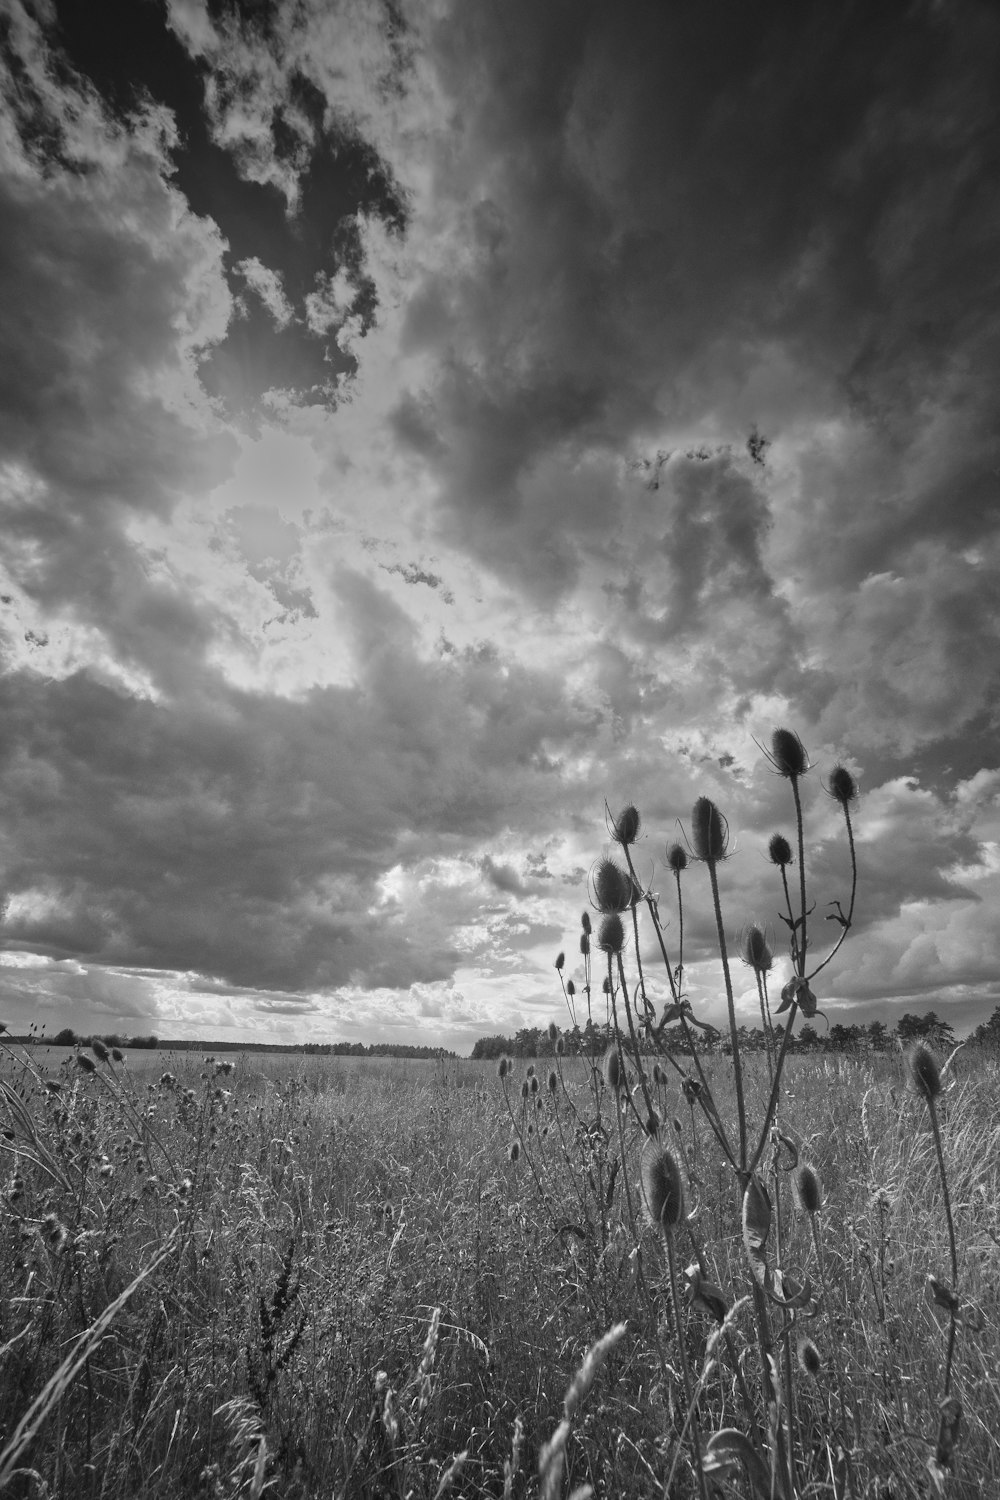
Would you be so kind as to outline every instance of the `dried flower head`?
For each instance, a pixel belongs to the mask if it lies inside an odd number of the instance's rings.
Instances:
[[[934,1100],[942,1092],[942,1087],[939,1067],[931,1050],[924,1042],[917,1042],[907,1055],[907,1065],[911,1084],[915,1091],[928,1101]]]
[[[582,956],[586,957],[590,951],[590,937],[588,932],[582,932],[580,936],[580,951]]]
[[[764,931],[758,923],[753,922],[747,925],[742,934],[740,948],[743,961],[758,974],[765,974],[770,971],[773,963],[773,956]]]
[[[76,1064],[82,1071],[93,1074],[96,1070],[96,1064],[93,1058],[86,1054],[82,1053],[78,1053],[76,1057]]]
[[[514,1140],[511,1144],[509,1152],[510,1162],[515,1163],[518,1161],[520,1154],[520,1143],[518,1140]]]
[[[645,1134],[649,1137],[655,1137],[661,1124],[660,1117],[655,1110],[649,1110],[644,1126]]]
[[[681,844],[675,843],[666,849],[666,862],[668,866],[675,874],[679,874],[687,867],[688,861],[687,852]]]
[[[856,800],[858,795],[858,789],[856,780],[848,769],[842,765],[837,765],[830,774],[828,781],[828,789],[831,795],[845,807]]]
[[[617,1091],[622,1083],[622,1068],[620,1056],[617,1047],[612,1044],[604,1055],[603,1064],[603,1074],[605,1082],[611,1089]]]
[[[94,1037],[91,1042],[91,1049],[100,1062],[105,1063],[109,1061],[110,1053],[107,1047],[101,1039]]]
[[[624,846],[632,845],[638,835],[641,823],[641,817],[635,805],[629,804],[619,814],[614,824],[613,835],[614,840]]]
[[[537,1095],[540,1087],[538,1076],[533,1074],[530,1080],[530,1090],[532,1095]]]
[[[776,832],[769,841],[768,851],[771,862],[782,868],[790,864],[792,860],[792,851],[789,842],[785,836]]]
[[[566,988],[567,995],[571,998],[575,995],[576,991],[575,982],[571,979],[567,981]]]
[[[555,967],[557,971],[561,971],[563,969],[565,962],[565,953],[560,951],[555,962]]]
[[[700,1096],[701,1092],[701,1084],[699,1080],[691,1077],[684,1077],[681,1085],[682,1093],[691,1108]]]
[[[508,1059],[505,1055],[501,1055],[497,1064],[497,1076],[501,1081],[505,1080],[510,1070],[510,1063]]]
[[[611,954],[620,954],[625,943],[625,933],[623,924],[620,916],[615,912],[605,916],[602,920],[598,936],[598,947],[604,952]]]
[[[558,1075],[555,1069],[549,1071],[547,1083],[548,1083],[548,1089],[551,1094],[555,1094],[558,1089]]]
[[[728,824],[714,803],[708,797],[700,797],[696,802],[692,811],[692,823],[691,844],[695,857],[707,863],[715,863],[725,859],[728,842]]]
[[[584,910],[581,917],[581,924],[584,933],[589,935],[591,931],[591,920],[588,912]]]
[[[822,1370],[822,1360],[817,1347],[811,1339],[805,1337],[799,1340],[797,1347],[797,1359],[799,1366],[803,1373],[814,1379],[818,1378]]]
[[[623,912],[632,904],[635,893],[631,876],[612,860],[605,856],[596,864],[592,877],[594,904],[599,911],[607,914]]]
[[[809,768],[808,757],[802,742],[796,733],[787,729],[776,729],[772,735],[770,759],[776,770],[783,776],[790,778],[796,778],[804,774]]]
[[[818,1213],[822,1207],[823,1195],[822,1181],[814,1168],[806,1163],[801,1163],[795,1173],[795,1183],[800,1203],[805,1211],[812,1216]]]
[[[559,1027],[555,1021],[550,1021],[548,1028],[548,1036],[550,1041],[554,1043],[559,1035]]]
[[[528,1078],[526,1078],[522,1081],[521,1090],[521,1098],[526,1101],[528,1099],[530,1090],[530,1082]]]
[[[655,1085],[660,1086],[666,1084],[666,1075],[658,1062],[654,1062],[653,1069],[653,1081]]]
[[[675,1154],[656,1138],[649,1138],[643,1148],[641,1160],[641,1184],[645,1209],[651,1224],[669,1233],[680,1224],[684,1215],[685,1200],[683,1178]]]
[[[115,1047],[111,1049],[111,1054],[114,1061],[118,1063],[124,1063],[125,1060],[123,1052],[119,1048]]]
[[[610,995],[611,991],[611,983],[609,977],[605,974],[602,984],[602,992],[606,995]]]

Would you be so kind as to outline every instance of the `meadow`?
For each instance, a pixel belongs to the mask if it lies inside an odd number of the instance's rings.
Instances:
[[[3,1310],[0,1410],[5,1446],[0,1473],[13,1494],[116,1496],[348,1496],[525,1495],[539,1492],[539,1456],[564,1417],[564,1396],[592,1345],[618,1324],[626,1325],[572,1415],[561,1493],[589,1483],[598,1495],[654,1495],[698,1492],[680,1435],[686,1411],[663,1241],[649,1225],[634,1232],[615,1155],[612,1090],[583,1059],[567,1060],[551,1089],[552,1060],[534,1063],[535,1094],[522,1062],[501,1083],[494,1065],[337,1059],[150,1057],[104,1062],[38,1048],[7,1055],[5,1071],[29,1118],[10,1112],[2,1234]],[[923,1102],[907,1085],[902,1057],[788,1059],[780,1128],[823,1179],[823,1305],[787,1315],[819,1348],[823,1370],[796,1383],[801,1495],[842,1493],[833,1438],[840,1420],[833,1361],[842,1373],[856,1494],[902,1497],[929,1494],[947,1316],[928,1291],[928,1275],[946,1277],[949,1253],[933,1142]],[[965,1419],[948,1488],[956,1496],[999,1494],[1000,1067],[960,1052],[949,1073],[941,1113],[964,1291],[954,1371]],[[724,1429],[744,1411],[740,1383],[755,1384],[751,1309],[730,1310],[746,1271],[728,1167],[675,1081],[656,1082],[658,1103],[696,1188],[681,1254],[693,1266],[700,1246],[731,1313],[723,1340],[708,1299],[680,1292],[688,1363],[697,1373],[716,1356],[699,1398],[704,1425]],[[811,1226],[778,1160],[783,1262],[817,1274]],[[35,1421],[31,1407],[62,1363],[111,1309],[112,1316]],[[723,1057],[707,1063],[722,1112],[734,1110],[731,1066]],[[762,1111],[769,1087],[764,1059],[746,1069],[748,1106]],[[644,1134],[629,1120],[623,1126],[632,1195]],[[578,1119],[593,1119],[596,1089],[608,1138],[581,1139]],[[749,1476],[719,1478],[721,1494],[754,1494]],[[587,1174],[603,1173],[598,1222]]]

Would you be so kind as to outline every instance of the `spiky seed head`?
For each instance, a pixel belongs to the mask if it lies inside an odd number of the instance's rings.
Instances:
[[[764,974],[770,971],[773,961],[773,956],[763,929],[756,923],[750,923],[743,932],[741,946],[741,955],[745,963],[758,974]]]
[[[500,1056],[497,1066],[497,1076],[502,1082],[506,1078],[510,1069],[510,1064],[508,1058],[504,1055]]]
[[[565,1054],[566,1048],[565,1038],[561,1035],[556,1039],[555,1048],[556,1055],[561,1057]]]
[[[622,1071],[621,1060],[616,1046],[612,1045],[604,1055],[603,1064],[603,1074],[605,1082],[610,1089],[617,1091],[622,1084]]]
[[[575,996],[576,990],[574,981],[571,978],[567,983],[566,987],[567,993],[571,998]]]
[[[776,729],[772,736],[770,758],[776,770],[783,776],[790,778],[796,778],[804,774],[808,769],[808,756],[798,735],[787,729]]]
[[[629,874],[611,859],[604,856],[596,865],[592,878],[593,884],[594,902],[599,911],[607,914],[623,912],[632,904],[634,893],[633,883]]]
[[[64,1246],[68,1237],[68,1230],[54,1213],[49,1213],[41,1220],[41,1234],[47,1246],[53,1251],[58,1253]]]
[[[520,1154],[520,1143],[518,1140],[514,1140],[511,1144],[509,1152],[509,1156],[512,1163],[516,1163],[518,1161]]]
[[[685,1077],[682,1082],[682,1092],[689,1106],[693,1106],[700,1096],[701,1092],[701,1084],[699,1080],[689,1077]]]
[[[114,1061],[120,1064],[125,1062],[124,1053],[119,1048],[115,1047],[111,1049],[111,1054]]]
[[[110,1053],[107,1047],[101,1039],[94,1037],[91,1042],[91,1049],[100,1062],[105,1063],[109,1061]]]
[[[818,1213],[822,1207],[823,1195],[822,1181],[814,1168],[807,1163],[801,1163],[795,1172],[795,1181],[798,1196],[804,1210],[811,1215]]]
[[[645,1208],[650,1221],[655,1226],[669,1233],[679,1225],[684,1216],[685,1200],[683,1179],[679,1165],[673,1152],[656,1138],[649,1138],[643,1148],[641,1160],[641,1182]]]
[[[619,814],[615,822],[613,833],[614,840],[624,846],[629,846],[635,842],[641,825],[641,818],[637,808],[629,803]]]
[[[558,1087],[558,1075],[555,1069],[549,1071],[547,1083],[548,1083],[548,1089],[551,1094],[556,1094]]]
[[[533,1074],[530,1080],[530,1091],[533,1096],[538,1094],[540,1086],[538,1076]]]
[[[782,868],[790,864],[792,860],[792,851],[789,842],[785,836],[776,832],[769,841],[768,851],[771,862]]]
[[[666,862],[668,866],[675,874],[679,874],[688,866],[688,855],[682,844],[674,843],[666,849]]]
[[[800,1369],[808,1376],[813,1379],[817,1379],[822,1371],[822,1360],[817,1347],[811,1339],[804,1337],[797,1343],[797,1359]]]
[[[666,1075],[658,1062],[655,1062],[653,1068],[653,1083],[658,1086],[665,1084],[666,1080]]]
[[[611,954],[620,954],[625,943],[625,932],[621,917],[616,913],[611,913],[602,919],[598,937],[598,946],[603,952]]]
[[[532,1062],[527,1065],[525,1072],[526,1072],[526,1077],[530,1079],[535,1073],[535,1064]]]
[[[582,914],[581,921],[582,929],[585,934],[589,935],[591,931],[591,920],[588,912],[585,909]]]
[[[645,1133],[648,1137],[652,1137],[656,1136],[661,1122],[658,1113],[654,1110],[650,1110],[647,1116],[644,1127]]]
[[[937,1062],[930,1048],[923,1042],[917,1042],[908,1054],[907,1063],[911,1084],[915,1091],[929,1102],[935,1099],[942,1091],[940,1072]]]
[[[696,858],[708,863],[715,863],[725,859],[728,840],[728,826],[725,819],[713,802],[708,797],[700,797],[694,805],[692,812],[692,826],[691,843]]]
[[[858,795],[858,789],[856,780],[849,770],[842,765],[837,765],[830,774],[828,782],[828,788],[831,795],[845,807],[856,800]]]
[[[521,1094],[522,1100],[527,1100],[530,1092],[529,1080],[526,1078],[522,1081],[521,1090]]]
[[[554,1043],[558,1037],[559,1033],[559,1028],[555,1021],[550,1021],[548,1028],[548,1032],[549,1040]]]
[[[586,957],[590,951],[590,937],[588,932],[582,932],[580,938],[580,951],[582,956]]]
[[[565,953],[560,951],[555,962],[555,967],[557,971],[561,971],[563,969],[565,962]]]
[[[96,1070],[96,1064],[93,1058],[86,1054],[82,1053],[78,1053],[76,1059],[76,1064],[82,1071],[93,1074]]]

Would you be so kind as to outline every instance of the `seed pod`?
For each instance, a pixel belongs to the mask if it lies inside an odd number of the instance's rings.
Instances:
[[[622,1084],[622,1073],[621,1060],[616,1046],[612,1045],[605,1054],[603,1061],[603,1074],[605,1082],[611,1089],[617,1091]]]
[[[588,932],[582,932],[580,938],[580,951],[582,956],[586,957],[590,951],[590,937]]]
[[[512,1163],[516,1163],[518,1161],[520,1154],[520,1144],[518,1140],[514,1140],[511,1144],[509,1152],[509,1156]]]
[[[114,1047],[111,1054],[114,1061],[118,1063],[124,1063],[125,1060],[123,1052],[118,1048]]]
[[[908,1054],[907,1063],[911,1084],[915,1091],[929,1102],[941,1094],[942,1087],[938,1065],[929,1047],[924,1042],[918,1042]]]
[[[625,846],[633,844],[638,834],[641,823],[641,818],[637,808],[629,803],[619,814],[615,822],[613,834],[615,841]]]
[[[556,1094],[558,1087],[558,1077],[557,1073],[553,1068],[548,1075],[548,1089],[551,1094]]]
[[[110,1053],[108,1049],[102,1040],[96,1037],[91,1040],[91,1049],[100,1062],[105,1063],[109,1061]]]
[[[770,971],[774,960],[763,929],[756,923],[750,923],[744,931],[741,944],[741,951],[744,962],[758,974],[764,974]]]
[[[620,954],[625,943],[625,932],[620,916],[616,913],[611,913],[603,918],[598,937],[598,946],[604,952],[612,954]]]
[[[526,1101],[528,1099],[530,1090],[529,1085],[529,1081],[526,1077],[522,1082],[521,1089],[521,1098]]]
[[[666,855],[666,862],[669,868],[676,873],[680,873],[687,867],[688,861],[687,853],[681,844],[675,843],[667,848]]]
[[[555,967],[557,971],[561,971],[563,969],[565,962],[565,953],[560,951],[555,962]]]
[[[811,1339],[804,1337],[797,1343],[797,1361],[801,1370],[812,1379],[817,1379],[822,1370],[822,1360],[817,1347]]]
[[[858,791],[856,780],[848,769],[841,765],[837,765],[830,774],[828,782],[828,788],[831,795],[845,807],[857,799]]]
[[[89,1073],[94,1073],[96,1070],[96,1064],[93,1059],[89,1055],[82,1053],[78,1053],[76,1059],[77,1066],[83,1071]]]
[[[654,1085],[659,1086],[666,1083],[666,1075],[658,1062],[654,1062],[653,1071],[653,1079]]]
[[[575,982],[571,979],[567,981],[566,987],[567,995],[572,998],[576,992]]]
[[[565,1039],[561,1034],[557,1039],[555,1045],[556,1056],[562,1056],[565,1054],[566,1046]]]
[[[509,1060],[506,1056],[502,1055],[499,1059],[497,1066],[497,1076],[502,1081],[506,1078],[510,1068]]]
[[[581,919],[582,928],[584,933],[589,935],[591,931],[591,920],[588,912],[584,909]]]
[[[822,1205],[823,1191],[821,1179],[815,1169],[805,1162],[796,1169],[795,1182],[800,1202],[807,1213],[813,1215],[819,1212]]]
[[[592,875],[594,902],[599,911],[606,914],[623,912],[632,904],[634,897],[634,888],[630,875],[624,871],[610,858],[605,857],[599,861]]]
[[[657,1133],[661,1124],[659,1116],[655,1110],[652,1110],[648,1113],[644,1128],[647,1137],[654,1137]]]
[[[645,1208],[651,1224],[669,1233],[679,1225],[684,1215],[685,1200],[683,1178],[677,1160],[672,1151],[655,1138],[649,1138],[644,1146],[641,1159],[641,1183]]]
[[[700,797],[695,803],[692,813],[692,847],[696,858],[708,863],[715,863],[725,859],[728,840],[728,825],[716,806],[708,797]]]
[[[549,1040],[554,1043],[559,1035],[559,1029],[557,1024],[553,1021],[550,1021],[548,1028],[548,1032]]]
[[[779,729],[773,732],[771,747],[771,760],[776,770],[783,776],[794,779],[808,771],[808,758],[803,745],[797,734],[787,729]]]
[[[540,1086],[537,1075],[533,1074],[530,1080],[530,1091],[533,1096],[538,1094]]]
[[[770,840],[768,849],[770,861],[780,867],[784,867],[792,862],[792,851],[788,840],[781,833],[775,833]]]

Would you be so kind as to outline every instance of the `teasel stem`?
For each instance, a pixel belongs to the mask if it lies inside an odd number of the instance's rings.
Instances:
[[[952,1286],[953,1299],[949,1309],[949,1333],[946,1358],[944,1392],[945,1399],[950,1393],[957,1328],[958,1272],[957,1246],[945,1164],[935,1100],[932,1094],[926,1093],[925,1097],[928,1106],[939,1167],[948,1231],[952,1273]]]
[[[817,1223],[819,1216],[817,1212],[809,1214],[813,1241],[816,1253],[830,1339],[831,1358],[830,1362],[833,1368],[843,1435],[846,1481],[848,1493],[853,1499],[854,1493],[853,1471],[850,1453],[851,1440],[848,1428],[847,1413],[841,1372],[837,1355],[838,1342],[836,1332],[834,1328],[823,1254]]]
[[[852,924],[856,895],[858,874],[855,843],[849,805],[844,801],[843,807],[846,823],[851,863],[851,892],[848,912],[841,932],[833,948],[827,956],[807,978],[807,982],[813,978],[831,962],[845,941]]]
[[[639,985],[644,1011],[647,1015],[650,1007],[646,992],[641,956],[637,912],[637,902],[633,900],[630,907],[635,945],[635,955]],[[639,888],[629,847],[625,844],[624,851],[628,868],[633,885],[633,893]]]
[[[789,1473],[793,1496],[797,1491],[796,1461],[797,1443],[797,1419],[794,1365],[791,1348],[791,1323],[786,1319],[781,1330],[786,1392],[786,1424],[788,1440]],[[784,1262],[783,1227],[781,1209],[781,1183],[778,1167],[778,1150],[774,1149],[771,1158],[771,1178],[774,1194],[774,1214],[777,1262],[780,1267]]]
[[[741,1060],[733,990],[728,958],[717,873],[717,861],[710,857],[706,861],[709,872],[717,929],[717,935],[724,976],[733,1053],[733,1066],[740,1140],[740,1167],[741,1191],[747,1176],[747,1131]]]
[[[681,1367],[687,1417],[685,1426],[690,1425],[691,1439],[702,1500],[708,1500],[707,1482],[702,1463],[702,1445],[699,1419],[696,1407],[699,1392],[693,1392],[683,1325],[681,1318],[675,1255],[672,1232],[664,1226],[661,1230],[669,1271],[671,1300],[675,1334]]]
[[[805,977],[807,942],[807,903],[804,846],[804,823],[799,786],[799,776],[793,774],[790,778],[795,806],[799,873],[800,901],[800,938],[796,944],[796,968],[800,977]]]
[[[654,1114],[653,1105],[644,1068],[640,1049],[634,1026],[621,953],[619,951],[617,958],[620,985],[624,1001],[629,1032],[636,1066],[647,1111],[647,1120]]]
[[[792,1032],[792,1026],[798,1011],[798,999],[792,1001],[783,1035],[782,1042],[775,1068],[775,1072],[763,1125],[757,1147],[746,1171],[747,1181],[753,1174],[765,1147],[775,1115],[783,1067]]]
[[[526,1143],[526,1133],[518,1123],[512,1109],[508,1093],[506,1076],[501,1081],[501,1086],[506,1106],[521,1149],[530,1167],[540,1197],[544,1204],[545,1194],[539,1176]]]
[[[773,1052],[774,1046],[773,1027],[766,995],[766,984],[765,977],[759,970],[755,970],[755,975],[765,1040],[765,1049],[770,1083],[773,1084],[774,1074],[774,1063]]]

